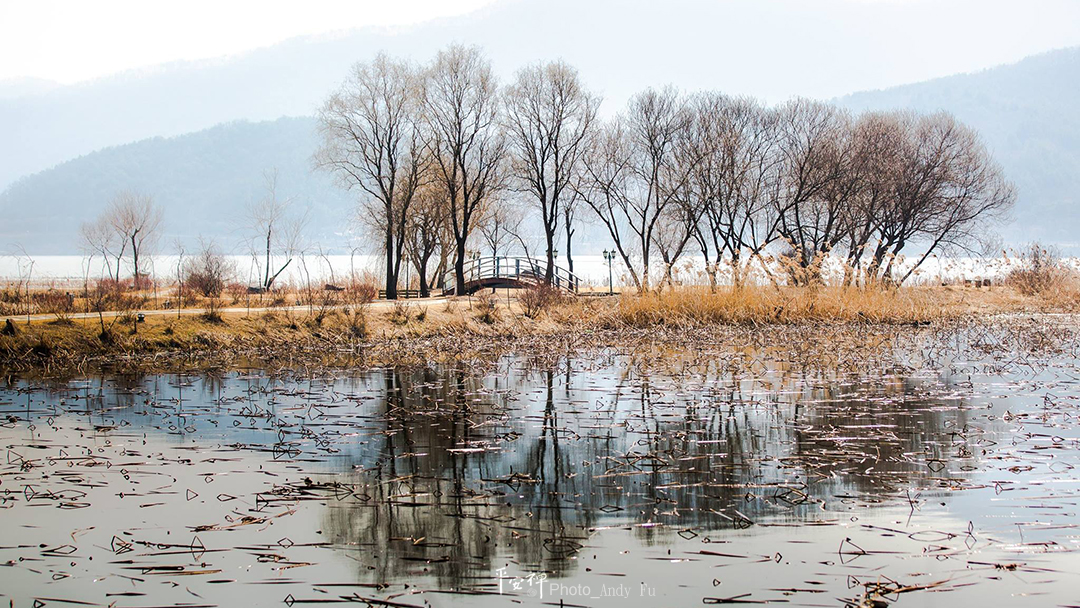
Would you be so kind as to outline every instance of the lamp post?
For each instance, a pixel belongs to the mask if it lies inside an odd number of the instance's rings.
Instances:
[[[553,271],[553,279],[557,288],[559,285],[559,281],[557,263],[558,253],[558,249],[552,249]]]
[[[605,249],[603,252],[603,256],[607,262],[609,269],[609,295],[613,294],[612,264],[616,254],[615,250],[610,250]]]
[[[480,252],[475,250],[468,252],[468,256],[472,262],[469,271],[470,275],[474,278],[480,278],[480,266],[479,268]]]

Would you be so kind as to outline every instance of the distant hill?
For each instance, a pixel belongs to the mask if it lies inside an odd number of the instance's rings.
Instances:
[[[117,191],[129,188],[152,194],[165,208],[168,239],[178,236],[192,242],[200,233],[234,245],[244,239],[245,205],[264,195],[264,171],[276,167],[279,171],[279,192],[310,206],[311,238],[339,249],[355,204],[353,195],[335,186],[330,176],[312,169],[311,157],[317,145],[314,118],[285,118],[262,122],[234,122],[175,137],[158,137],[97,151],[19,180],[0,194],[0,247],[19,243],[32,247],[34,253],[71,253],[77,251],[79,223],[94,217]],[[1057,244],[1067,253],[1080,255],[1080,151],[1080,101],[1074,89],[1080,78],[1080,48],[1039,55],[1012,65],[884,90],[860,93],[839,99],[838,103],[854,109],[914,108],[921,111],[948,110],[979,131],[1021,194],[1011,223],[1000,231],[1011,245],[1036,240]],[[596,227],[584,227],[578,235],[596,235],[579,241],[578,250],[591,240],[601,249],[608,241]]]
[[[1071,254],[1080,253],[1080,92],[1080,47],[1037,55],[1014,64],[970,74],[959,75],[878,91],[857,93],[840,99],[840,103],[855,110],[909,108],[924,111],[947,110],[979,131],[1010,179],[1018,185],[1019,197],[1012,224],[1002,230],[1003,236],[1014,244],[1037,240],[1055,244]]]
[[[49,170],[19,180],[0,195],[0,242],[32,244],[33,253],[57,254],[78,252],[80,223],[94,218],[118,190],[131,189],[151,195],[165,210],[164,223],[169,240],[178,236],[191,244],[200,235],[213,236],[231,248],[244,240],[249,222],[245,215],[248,204],[265,196],[265,171],[278,169],[278,198],[294,197],[298,209],[309,209],[309,233],[327,245],[334,241],[333,235],[345,232],[354,209],[354,196],[336,186],[329,175],[312,169],[312,155],[317,145],[314,118],[285,118],[267,122],[236,122],[181,136],[152,139],[105,149],[71,160]]]
[[[838,1],[810,3],[800,0],[718,2],[667,0],[660,11],[651,0],[502,0],[475,13],[392,29],[362,29],[294,39],[227,57],[172,63],[130,71],[71,85],[23,81],[0,82],[0,191],[21,177],[96,150],[158,136],[176,136],[235,120],[259,121],[310,115],[347,73],[348,66],[381,50],[423,61],[453,41],[481,45],[492,58],[496,72],[506,79],[525,63],[562,58],[579,68],[586,84],[605,95],[604,113],[617,111],[629,95],[647,86],[670,84],[686,89],[717,89],[736,94],[750,94],[778,101],[796,94],[821,98],[996,65],[1032,52],[1021,42],[995,43],[995,37],[1032,24],[1041,12],[1012,10],[1012,22],[999,18],[980,21],[978,35],[957,31],[957,23],[969,23],[971,10],[998,16],[1009,0],[966,0],[935,5],[933,19],[903,3]],[[1061,7],[1062,20],[1080,14],[1080,8]],[[866,30],[865,23],[889,23],[891,27]],[[912,45],[909,32],[918,29],[921,43]]]

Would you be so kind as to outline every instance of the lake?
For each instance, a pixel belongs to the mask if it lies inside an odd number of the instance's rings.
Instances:
[[[885,356],[846,365],[767,343],[728,343],[704,353],[661,347],[641,353],[607,349],[543,357],[509,356],[489,365],[281,373],[255,368],[214,374],[110,375],[54,380],[9,378],[0,391],[0,598],[27,605],[214,606],[349,603],[378,606],[637,606],[780,602],[796,606],[846,606],[1075,605],[1080,581],[1077,504],[1080,499],[1077,342],[1023,326],[898,332]]]
[[[91,279],[107,275],[109,271],[100,256],[91,259],[76,255],[29,256],[0,255],[0,281],[21,282],[29,278],[34,287],[81,288],[85,276]],[[279,278],[279,284],[303,285],[309,276],[313,283],[341,283],[351,276],[370,276],[376,281],[381,280],[383,261],[379,256],[364,254],[349,255],[329,254],[323,257],[311,255],[294,259]],[[984,278],[1002,279],[1016,263],[1018,259],[957,257],[951,258],[928,258],[910,279],[909,283],[933,284],[943,281]],[[574,270],[582,285],[599,288],[608,287],[609,271],[607,260],[600,254],[574,255]],[[681,257],[675,268],[676,281],[686,284],[708,284],[704,260],[699,254]],[[257,286],[262,275],[260,260],[241,255],[227,255],[236,272],[236,281]],[[173,255],[154,255],[146,260],[151,273],[166,285],[175,280],[178,257]],[[610,278],[615,288],[634,284],[620,258],[612,262]],[[838,282],[843,275],[841,261],[837,257],[826,266],[826,277]],[[401,284],[411,279],[413,284],[417,284],[413,268],[402,268]],[[654,281],[659,280],[664,266],[660,259],[652,260]],[[750,275],[760,282],[767,283],[767,277],[753,264]],[[897,262],[897,269],[905,269],[918,260],[918,255]],[[1080,258],[1066,258],[1063,262],[1080,270]],[[721,283],[729,283],[728,270],[724,269],[720,275]],[[286,262],[279,257],[272,262],[275,270]],[[565,266],[564,256],[556,259],[558,264]],[[125,261],[125,273],[130,276],[131,270]]]

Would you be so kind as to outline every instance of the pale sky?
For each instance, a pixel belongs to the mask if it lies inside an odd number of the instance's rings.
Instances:
[[[671,5],[663,0],[619,0],[619,4],[578,0],[558,3],[568,19],[584,22],[606,34],[590,40],[560,40],[559,27],[540,38],[544,59],[567,54],[584,69],[595,62],[616,70],[620,59],[645,49],[635,71],[658,61],[670,81],[694,84],[702,75],[698,63],[679,61],[679,54],[705,48],[723,58],[727,87],[777,102],[794,94],[829,96],[905,83],[1017,61],[1025,56],[1057,48],[1080,45],[1080,0],[707,0],[678,2],[678,18],[706,20],[716,27],[698,27],[693,35],[708,31],[710,40],[698,39],[693,49],[670,16]],[[0,0],[0,81],[29,77],[71,84],[127,70],[175,61],[207,59],[237,54],[299,36],[324,34],[368,26],[395,28],[473,12],[498,3],[530,3],[539,8],[548,5],[546,0],[309,0],[304,2],[273,0]],[[504,44],[488,48],[498,68],[505,57],[536,52],[517,43],[516,32],[506,31]],[[640,41],[633,48],[618,48],[619,36]],[[806,82],[809,60],[818,62],[811,81]],[[528,32],[529,22],[511,25]],[[654,31],[646,31],[650,24],[662,22]]]
[[[427,20],[466,13],[490,4],[495,0],[311,0],[303,2],[275,0],[186,0],[182,3],[153,0],[0,0],[0,80],[22,77],[40,78],[68,84],[130,69],[179,60],[207,59],[262,47],[293,37],[367,26],[403,26]]]

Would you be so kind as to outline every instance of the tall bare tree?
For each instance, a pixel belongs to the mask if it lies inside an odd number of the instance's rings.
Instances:
[[[1000,166],[993,159],[976,132],[947,113],[941,112],[919,118],[911,129],[891,203],[878,213],[882,216],[879,242],[873,254],[872,269],[880,269],[879,279],[893,280],[893,263],[903,249],[915,241],[924,244],[922,254],[897,281],[902,283],[932,254],[944,247],[967,249],[985,237],[985,226],[1005,217],[1016,201],[1016,190],[1012,183],[1005,179]]]
[[[699,148],[696,165],[691,169],[691,186],[703,202],[703,213],[695,234],[704,257],[711,287],[716,288],[718,270],[726,259],[731,266],[733,286],[742,286],[745,271],[744,260],[750,261],[775,240],[777,224],[769,212],[773,208],[776,180],[776,113],[750,98],[733,98],[717,93],[708,92],[695,96],[692,103],[692,127],[686,130],[690,144]]]
[[[505,184],[504,165],[507,144],[500,124],[500,99],[497,82],[489,62],[479,48],[454,45],[439,53],[427,72],[423,89],[426,143],[433,169],[433,178],[438,182],[447,199],[449,220],[455,243],[454,257],[455,293],[462,294],[465,288],[464,268],[467,243],[475,227],[482,204]]]
[[[572,180],[578,179],[581,159],[587,147],[587,139],[593,130],[600,98],[588,92],[582,85],[575,69],[562,61],[529,66],[518,71],[515,81],[506,91],[506,120],[511,143],[513,173],[519,188],[529,194],[540,214],[546,241],[546,278],[549,282],[553,279],[556,243],[560,219],[569,220],[572,214],[566,207],[574,195]],[[567,226],[567,240],[572,236],[572,228]]]
[[[344,187],[362,192],[362,213],[381,227],[386,261],[385,290],[387,299],[396,299],[405,243],[403,236],[410,208],[423,178],[422,145],[418,129],[420,81],[418,71],[409,63],[380,53],[370,63],[356,63],[344,84],[324,104],[318,115],[323,142],[316,154],[317,165],[335,174]]]
[[[90,255],[100,254],[104,260],[106,273],[109,278],[119,282],[121,262],[126,249],[127,241],[115,232],[105,213],[92,222],[83,222],[80,228],[83,246]],[[112,268],[115,260],[115,274]]]
[[[855,157],[850,135],[851,118],[848,113],[827,103],[796,98],[780,108],[781,166],[781,189],[776,201],[780,235],[790,244],[794,264],[791,269],[796,284],[820,280],[821,263],[845,234],[844,224],[857,179],[851,160]]]
[[[679,162],[677,139],[681,131],[687,127],[688,117],[681,98],[674,89],[668,88],[660,91],[649,89],[631,98],[625,115],[606,125],[586,156],[584,162],[585,178],[579,192],[583,200],[595,213],[607,229],[638,290],[643,292],[650,290],[649,275],[654,234],[666,209],[676,201],[687,179],[688,163]],[[631,257],[640,254],[640,265],[633,264]]]
[[[251,253],[256,266],[262,269],[261,289],[268,291],[278,277],[291,263],[300,245],[300,239],[307,220],[306,214],[297,216],[291,213],[292,199],[280,199],[277,190],[277,170],[271,170],[264,174],[266,193],[263,198],[249,206],[248,215],[251,223],[252,239],[250,243]],[[285,261],[278,266],[275,261],[282,256]],[[264,256],[264,262],[259,261],[259,256]]]
[[[428,297],[432,287],[445,270],[448,250],[452,248],[453,240],[446,211],[446,198],[443,192],[433,183],[421,187],[418,191],[405,225],[404,240],[407,253],[419,278],[420,297]],[[432,259],[438,256],[435,267],[431,267]]]

